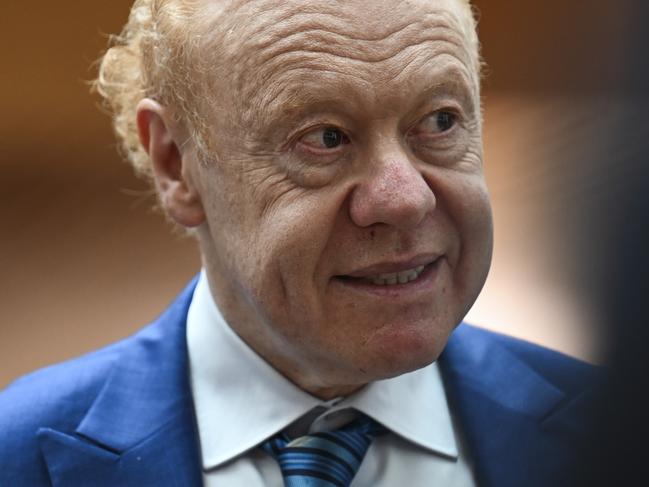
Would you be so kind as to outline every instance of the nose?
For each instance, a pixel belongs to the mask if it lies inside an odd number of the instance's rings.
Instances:
[[[413,228],[419,225],[426,216],[436,208],[436,197],[420,171],[404,156],[398,159],[389,159],[373,167],[373,174],[368,178],[355,187],[350,199],[350,217],[355,224],[361,227],[368,227],[374,224],[381,223],[402,228]]]

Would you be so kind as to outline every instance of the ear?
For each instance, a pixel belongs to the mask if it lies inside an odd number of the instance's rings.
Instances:
[[[151,99],[142,99],[137,107],[137,126],[141,144],[148,154],[152,164],[152,171],[163,208],[172,219],[184,227],[197,227],[205,221],[205,215],[199,191],[194,183],[193,175],[195,174],[197,161],[192,151],[183,148],[183,144],[187,139],[187,134],[180,128],[168,109]]]

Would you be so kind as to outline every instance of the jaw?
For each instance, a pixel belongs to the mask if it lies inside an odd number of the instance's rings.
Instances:
[[[392,286],[350,283],[334,278],[321,288],[305,276],[300,286],[282,290],[274,280],[274,291],[262,300],[235,285],[222,270],[206,261],[213,294],[226,320],[237,334],[259,355],[279,372],[305,391],[325,399],[349,394],[370,382],[396,376],[425,366],[434,361],[442,350],[450,333],[456,324],[448,311],[454,307],[447,280],[448,265],[444,257],[435,260],[414,282]]]

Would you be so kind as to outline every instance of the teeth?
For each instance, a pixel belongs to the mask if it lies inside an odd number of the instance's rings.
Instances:
[[[388,273],[370,277],[368,279],[372,284],[385,286],[386,285],[394,285],[398,283],[403,284],[416,280],[423,271],[425,266],[422,265],[415,268],[396,273]]]

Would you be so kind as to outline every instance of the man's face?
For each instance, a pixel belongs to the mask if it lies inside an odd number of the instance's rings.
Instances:
[[[230,326],[258,353],[304,389],[323,396],[338,394],[373,380],[394,376],[424,366],[437,358],[452,331],[474,302],[485,280],[490,261],[492,238],[490,207],[482,167],[482,142],[477,80],[470,44],[462,30],[463,11],[456,0],[349,0],[338,2],[260,0],[230,2],[209,31],[213,40],[201,48],[211,90],[204,106],[213,161],[194,167],[206,218],[199,234],[211,288]]]

